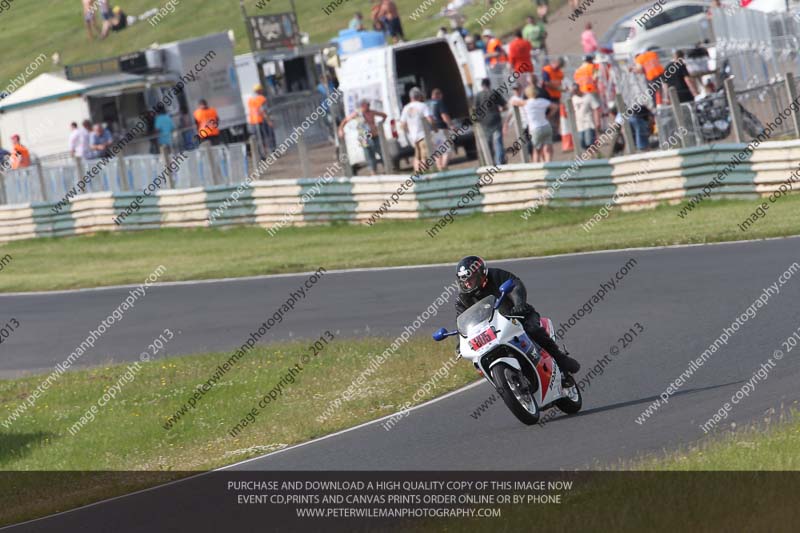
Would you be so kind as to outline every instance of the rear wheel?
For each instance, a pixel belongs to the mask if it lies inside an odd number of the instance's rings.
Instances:
[[[561,411],[567,414],[574,414],[580,411],[582,407],[582,396],[577,384],[571,376],[566,378],[568,381],[564,387],[566,396],[556,401],[555,404]]]
[[[522,372],[504,363],[500,363],[491,368],[491,376],[505,403],[514,415],[523,423],[527,425],[532,425],[538,423],[540,412],[535,396],[535,388]]]

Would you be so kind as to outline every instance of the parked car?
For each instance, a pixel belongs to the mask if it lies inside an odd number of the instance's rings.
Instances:
[[[650,6],[633,11],[614,24],[601,40],[602,48],[620,55],[634,54],[643,49],[657,47],[664,49],[677,48],[686,48],[711,37],[710,26],[706,13],[709,6],[709,2],[694,0],[678,0],[665,3],[657,13],[656,8]]]

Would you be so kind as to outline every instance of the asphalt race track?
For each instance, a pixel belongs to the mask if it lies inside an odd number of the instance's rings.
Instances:
[[[472,386],[414,410],[389,431],[376,422],[232,466],[236,470],[548,470],[608,467],[638,456],[690,443],[704,436],[700,425],[710,418],[800,326],[800,270],[751,318],[643,425],[635,421],[642,411],[770,285],[796,261],[800,262],[800,238],[765,241],[577,255],[495,263],[512,269],[526,281],[530,301],[544,313],[564,322],[632,257],[637,262],[611,292],[565,334],[570,351],[585,364],[579,378],[637,321],[645,330],[594,379],[584,394],[584,410],[575,417],[558,416],[543,427],[521,425],[499,400],[477,419],[470,415],[494,392],[486,383]],[[270,313],[306,275],[157,287],[81,361],[85,364],[133,359],[152,336],[166,326],[182,332],[172,352],[226,349],[241,343],[251,329]],[[318,335],[323,329],[340,330],[343,335],[396,334],[422,311],[451,279],[452,266],[329,273],[269,340]],[[13,309],[22,327],[0,361],[6,373],[51,366],[120,300],[126,288],[72,293],[0,297],[3,309]],[[800,347],[783,356],[749,396],[734,407],[723,427],[762,419],[800,401]],[[92,512],[131,509],[163,488],[64,514],[61,518],[81,524]],[[449,308],[446,315],[432,319],[418,334],[425,335],[442,325],[453,326]],[[45,532],[60,519],[55,517],[27,524]]]
[[[583,413],[571,419],[560,417],[543,428],[521,426],[498,400],[477,420],[470,415],[494,392],[488,384],[479,385],[411,413],[389,432],[374,424],[308,445],[279,452],[240,466],[251,469],[549,469],[590,467],[691,441],[704,435],[699,426],[711,417],[800,325],[800,272],[790,279],[684,386],[643,425],[634,419],[770,285],[795,261],[800,261],[800,238],[660,249],[622,251],[498,262],[523,277],[530,300],[541,312],[563,323],[631,258],[637,260],[622,281],[565,333],[566,346],[583,364],[582,376],[638,321],[646,330],[614,358],[586,389]],[[304,275],[155,287],[80,360],[83,365],[135,359],[150,339],[167,326],[180,334],[168,345],[172,354],[229,349],[240,344],[308,276]],[[451,282],[452,266],[328,273],[272,333],[269,340],[316,336],[326,328],[346,336],[399,334]],[[0,367],[6,373],[49,367],[62,360],[102,318],[122,300],[128,288],[51,294],[0,296],[1,308],[12,310],[22,326],[4,349]],[[745,400],[735,406],[726,423],[759,420],[770,410],[788,406],[800,399],[798,351],[787,354]],[[423,336],[440,327],[454,325],[450,308],[420,329]],[[477,451],[493,449],[491,460]]]

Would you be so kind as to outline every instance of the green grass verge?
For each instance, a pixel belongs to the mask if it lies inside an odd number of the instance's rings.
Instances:
[[[14,50],[14,54],[5,54],[0,67],[0,92],[43,52],[47,60],[31,77],[50,70],[50,56],[55,52],[60,53],[62,65],[115,56],[149,47],[153,43],[165,43],[233,29],[235,36],[235,50],[237,54],[249,51],[249,42],[237,0],[179,0],[171,2],[175,12],[166,14],[155,27],[144,21],[118,33],[111,33],[105,41],[89,40],[83,22],[81,2],[77,0],[41,2],[29,0],[12,0],[9,7],[0,14],[4,30],[0,35],[0,50]],[[327,16],[322,10],[330,1],[296,0],[300,30],[309,33],[312,43],[324,44],[345,28],[355,12],[359,10],[369,19],[371,0],[348,0]],[[448,25],[445,19],[434,17],[446,3],[436,1],[416,22],[408,18],[420,4],[420,0],[396,0],[407,40],[434,36],[441,25]],[[496,31],[509,32],[524,23],[524,16],[536,10],[529,2],[507,3],[502,13],[492,19],[491,25]],[[248,15],[287,12],[291,10],[289,0],[244,0]],[[153,7],[160,8],[167,4],[167,0],[128,0],[122,6],[129,15],[138,15]],[[482,30],[477,20],[486,10],[482,2],[476,2],[463,10],[467,20],[466,27],[474,33]],[[550,1],[552,10],[563,4],[563,0]],[[259,3],[267,5],[262,9],[255,7]]]
[[[206,470],[310,439],[396,412],[452,355],[452,343],[436,343],[427,337],[408,341],[369,377],[353,397],[324,422],[316,421],[330,402],[336,399],[369,364],[370,356],[384,352],[392,340],[379,338],[342,341],[335,339],[297,375],[276,401],[271,402],[235,439],[227,433],[283,378],[308,350],[308,344],[299,342],[260,346],[246,355],[168,431],[163,427],[168,417],[181,407],[198,385],[207,381],[232,354],[221,353],[175,357],[141,364],[132,382],[124,385],[116,398],[100,409],[95,418],[73,436],[68,430],[126,371],[129,365],[114,365],[66,373],[27,411],[8,428],[0,426],[0,470]],[[11,411],[41,383],[42,375],[0,382],[0,422],[5,422]],[[457,364],[422,401],[464,384],[478,376],[468,363]]]
[[[709,202],[683,220],[676,216],[677,206],[663,205],[655,209],[632,212],[615,211],[587,233],[581,226],[595,214],[596,208],[546,208],[525,222],[518,212],[462,215],[433,239],[426,234],[434,220],[385,221],[371,227],[361,224],[340,224],[285,228],[272,238],[259,227],[179,229],[109,233],[63,238],[45,238],[10,243],[0,248],[0,255],[9,254],[14,260],[0,272],[0,292],[62,289],[142,282],[159,264],[168,268],[161,280],[191,280],[317,270],[321,266],[327,268],[376,267],[456,261],[468,251],[493,259],[621,248],[726,241],[800,234],[800,194],[784,198],[772,206],[767,217],[759,221],[746,233],[739,231],[737,223],[746,218],[757,204],[753,201],[732,200]]]

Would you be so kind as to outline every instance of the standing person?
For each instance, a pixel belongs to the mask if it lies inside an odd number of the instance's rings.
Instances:
[[[94,40],[98,31],[96,24],[96,13],[94,5],[94,0],[82,0],[83,8],[83,16],[84,24],[87,30],[88,37],[92,40]]]
[[[172,144],[172,136],[174,129],[174,124],[172,118],[167,114],[164,104],[159,102],[156,106],[156,116],[154,122],[154,128],[158,134],[157,140],[159,148],[164,147],[171,148]]]
[[[398,9],[394,1],[392,0],[382,0],[380,6],[379,15],[384,27],[384,32],[387,32],[395,43],[405,39]]]
[[[522,30],[523,36],[531,45],[535,56],[538,62],[547,55],[545,40],[547,36],[547,32],[545,26],[541,21],[537,22],[536,21],[535,17],[529,15],[526,19],[526,24]]]
[[[698,94],[698,90],[695,81],[690,74],[685,62],[685,53],[681,50],[675,50],[673,53],[673,59],[667,68],[671,73],[669,77],[664,77],[664,81],[668,87],[674,87],[677,91],[679,103],[693,102]]]
[[[584,57],[584,62],[575,72],[573,78],[574,82],[579,86],[581,92],[587,94],[591,93],[597,97],[598,93],[597,78],[597,72],[599,68],[594,62],[594,57],[591,53]]]
[[[19,169],[29,167],[31,163],[29,150],[21,144],[19,135],[17,134],[11,135],[12,147],[9,159],[12,169]]]
[[[355,119],[359,133],[358,138],[372,175],[376,175],[378,160],[384,161],[380,146],[380,139],[376,117],[380,117],[384,120],[388,117],[385,113],[371,109],[370,102],[366,99],[362,99],[359,103],[359,108],[343,119],[338,128],[338,133],[340,138],[344,138],[344,126]]]
[[[380,18],[382,0],[372,0],[371,13],[371,19],[373,23],[373,31],[379,31],[384,33],[387,31],[384,27],[383,23]]]
[[[259,150],[260,158],[263,159],[275,149],[275,145],[273,129],[274,125],[271,120],[267,108],[267,100],[264,94],[264,90],[261,84],[256,84],[253,88],[253,94],[249,97],[247,102],[248,112],[248,126],[251,134],[256,137]]]
[[[0,144],[0,172],[6,172],[10,167],[10,159],[11,153],[6,150]]]
[[[531,82],[533,72],[532,53],[532,45],[524,38],[521,30],[517,30],[514,34],[515,38],[510,42],[509,46],[508,57],[514,72],[521,74],[520,80],[522,83],[523,87]]]
[[[89,159],[97,159],[105,157],[108,155],[108,149],[111,145],[113,141],[110,131],[100,123],[96,123],[92,132],[90,135],[90,148],[88,156]]]
[[[564,75],[563,68],[565,63],[563,57],[553,57],[548,65],[545,65],[542,69],[542,86],[547,94],[549,99],[555,103],[560,103],[562,94],[562,90]]]
[[[571,98],[575,112],[575,119],[580,141],[581,148],[585,151],[597,141],[597,134],[601,126],[601,106],[599,101],[590,95],[583,94],[577,84],[573,86],[573,94]]]
[[[482,37],[486,45],[485,56],[488,61],[490,66],[494,66],[508,61],[506,53],[503,47],[502,41],[498,38],[494,37],[492,30],[487,28],[483,32]]]
[[[559,107],[550,100],[542,89],[537,89],[534,84],[525,89],[526,100],[522,104],[518,103],[511,104],[524,108],[531,135],[531,141],[533,145],[533,162],[552,162],[553,148],[553,129],[550,123],[551,116],[558,113]]]
[[[193,114],[196,126],[198,131],[197,135],[199,143],[205,142],[209,142],[213,145],[220,145],[219,118],[216,109],[208,106],[206,99],[201,99],[198,103],[198,107]]]
[[[478,111],[478,122],[483,130],[489,145],[493,160],[496,165],[506,164],[506,158],[503,139],[501,112],[505,111],[507,107],[507,103],[503,96],[497,91],[491,91],[491,83],[488,78],[482,80],[481,85],[482,89],[476,96],[475,107]]]
[[[527,115],[524,110],[520,110],[520,128],[525,148],[528,154],[533,154],[533,146],[531,142],[530,128],[527,119]],[[515,84],[512,88],[513,94],[508,100],[509,106],[520,107],[524,107],[525,101],[525,96],[522,88],[519,84]],[[515,118],[515,114],[510,110],[507,114],[503,127],[503,133],[504,137],[508,135],[511,123]]]
[[[584,54],[594,54],[598,49],[599,45],[596,37],[593,31],[593,26],[591,22],[587,22],[584,30],[581,35],[581,43],[583,48]]]
[[[631,108],[632,112],[629,121],[632,127],[635,145],[638,151],[645,151],[649,149],[649,139],[651,131],[651,124],[654,118],[652,113],[645,105],[637,105]]]
[[[548,23],[547,18],[549,11],[549,0],[536,0],[537,8],[537,13],[540,19],[545,23]]]
[[[425,134],[424,121],[427,120],[432,126],[432,117],[430,109],[424,102],[425,99],[423,91],[417,87],[413,87],[409,93],[410,102],[403,108],[400,118],[400,123],[401,127],[406,133],[408,140],[414,147],[414,159],[413,163],[415,172],[420,173],[427,170],[429,156],[425,139]]]
[[[84,128],[79,126],[76,122],[72,122],[70,126],[71,127],[71,131],[68,142],[69,146],[70,155],[77,158],[86,159],[89,147],[89,133]]]
[[[473,36],[474,44],[475,48],[480,50],[484,52],[485,55],[486,48],[486,44],[482,37],[480,33],[475,33]]]
[[[447,110],[443,100],[443,93],[439,88],[434,88],[431,93],[431,99],[429,103],[432,120],[432,124],[434,128],[434,148],[436,165],[439,171],[447,170],[449,163],[450,147],[447,143],[448,139],[447,133],[453,129],[452,117]]]
[[[665,70],[658,57],[658,55],[654,50],[644,49],[639,52],[634,59],[635,63],[631,70],[638,73],[644,74],[647,81],[648,90],[652,91],[653,97],[653,101],[656,106],[661,104],[663,100],[662,93],[664,86],[662,77]]]

